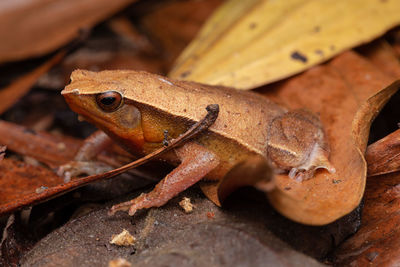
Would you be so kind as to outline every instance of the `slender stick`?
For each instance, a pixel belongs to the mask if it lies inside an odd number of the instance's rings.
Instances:
[[[105,173],[85,177],[76,179],[69,182],[45,189],[39,193],[35,192],[27,195],[22,198],[7,204],[0,206],[0,215],[2,215],[24,207],[29,206],[51,199],[88,184],[99,180],[111,178],[128,170],[139,166],[164,153],[173,149],[194,137],[196,135],[209,128],[214,123],[218,116],[219,110],[219,105],[217,104],[207,105],[207,114],[203,119],[196,123],[186,132],[177,138],[168,143],[169,144],[135,161],[118,168]],[[0,147],[0,152],[5,148]]]

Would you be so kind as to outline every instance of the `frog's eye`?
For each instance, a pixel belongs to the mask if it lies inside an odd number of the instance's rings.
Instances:
[[[104,111],[106,112],[110,112],[114,111],[120,107],[122,102],[122,95],[119,93],[115,91],[107,91],[109,92],[102,93],[97,95],[96,98],[97,105]]]

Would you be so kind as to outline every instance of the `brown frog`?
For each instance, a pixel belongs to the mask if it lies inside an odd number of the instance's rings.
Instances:
[[[112,212],[128,209],[131,216],[139,209],[163,205],[170,199],[203,178],[210,181],[220,181],[237,165],[255,157],[262,158],[278,172],[287,172],[291,178],[300,180],[312,178],[316,169],[325,169],[332,173],[336,170],[329,162],[329,149],[320,120],[317,116],[307,110],[297,110],[289,111],[285,108],[256,93],[171,79],[161,76],[144,72],[119,70],[113,71],[92,72],[83,70],[75,70],[71,76],[71,83],[61,92],[71,109],[106,133],[97,133],[88,140],[76,157],[76,161],[87,161],[112,140],[130,152],[139,155],[146,155],[165,145],[166,140],[177,138],[205,116],[204,108],[210,104],[219,104],[219,114],[215,123],[205,131],[190,141],[161,157],[177,167],[157,184],[153,191],[142,195],[130,201],[112,207]],[[245,185],[248,178],[245,174],[242,179]]]

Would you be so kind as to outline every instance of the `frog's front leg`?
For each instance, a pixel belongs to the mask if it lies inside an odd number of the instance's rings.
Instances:
[[[75,157],[74,160],[63,165],[58,168],[57,173],[60,176],[64,177],[67,182],[71,177],[73,177],[84,174],[91,175],[102,173],[108,171],[112,169],[111,167],[105,164],[100,162],[92,161],[99,153],[112,144],[112,140],[102,131],[97,131],[87,138],[86,138],[83,144],[80,148]]]
[[[175,169],[159,182],[151,192],[144,194],[142,194],[138,197],[129,201],[115,205],[110,209],[110,214],[113,214],[117,211],[124,211],[129,210],[129,215],[133,216],[137,210],[145,208],[156,207],[162,206],[175,196],[200,180],[216,167],[219,165],[219,159],[215,154],[204,147],[193,142],[190,142],[175,150],[176,153],[181,162]]]

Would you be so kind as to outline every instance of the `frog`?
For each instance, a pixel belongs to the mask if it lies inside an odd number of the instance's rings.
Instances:
[[[204,131],[182,145],[159,157],[176,167],[157,183],[152,191],[144,193],[133,199],[113,206],[110,212],[127,211],[132,217],[138,210],[162,206],[181,192],[200,181],[220,184],[230,176],[240,175],[235,184],[239,186],[256,183],[252,171],[260,164],[273,170],[273,173],[287,173],[289,177],[300,182],[313,178],[315,171],[327,171],[332,173],[336,171],[329,160],[330,149],[321,121],[317,115],[306,109],[291,110],[257,93],[226,87],[173,79],[143,71],[125,70],[107,70],[96,72],[78,69],[72,72],[71,81],[61,92],[70,108],[82,118],[101,129],[87,139],[75,157],[75,164],[88,162],[103,149],[114,142],[132,154],[139,156],[147,155],[164,146],[168,145],[168,141],[176,139],[204,117],[205,107],[213,104],[219,106],[219,113],[214,123]],[[271,178],[268,183],[259,183],[261,188],[268,190],[272,187]],[[79,169],[77,164],[67,165],[65,169]],[[222,205],[218,198],[210,198],[215,204]],[[203,190],[207,195],[209,191]]]

